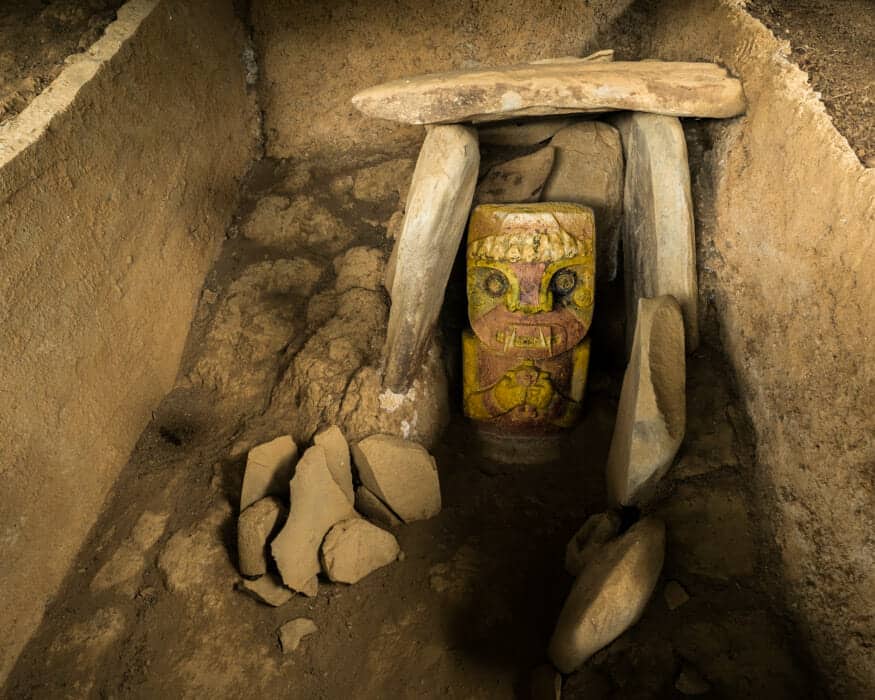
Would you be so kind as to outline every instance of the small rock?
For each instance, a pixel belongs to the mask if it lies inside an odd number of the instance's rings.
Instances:
[[[549,664],[543,664],[533,670],[531,678],[530,689],[530,694],[531,700],[560,700],[562,687],[562,679],[560,674]]]
[[[333,261],[333,265],[336,272],[335,291],[337,295],[354,288],[366,289],[370,291],[377,291],[380,287],[384,275],[383,254],[379,249],[362,246],[358,246],[348,250]]]
[[[401,230],[404,216],[404,209],[398,209],[383,224],[386,229],[386,235],[388,239],[392,240],[396,239]]]
[[[266,573],[268,564],[266,547],[272,535],[280,524],[284,522],[287,516],[287,510],[283,503],[277,497],[264,497],[247,508],[239,515],[237,532],[238,536],[238,555],[240,572],[245,576],[260,576]]]
[[[355,178],[353,194],[356,199],[373,202],[383,201],[397,195],[399,202],[405,201],[416,162],[407,158],[403,158],[385,162],[360,169]]]
[[[691,598],[684,588],[677,581],[670,581],[665,585],[663,595],[669,610],[674,610],[686,603]]]
[[[157,564],[168,591],[201,597],[205,591],[213,588],[221,581],[227,581],[235,572],[229,560],[227,550],[222,534],[230,514],[230,507],[224,504],[212,509],[203,520],[189,527],[175,532],[164,545],[158,557]]]
[[[481,143],[504,146],[532,146],[548,140],[558,131],[574,123],[574,118],[559,117],[555,118],[546,118],[513,122],[485,123],[478,128],[479,138]]]
[[[654,518],[646,518],[636,524],[621,537],[604,545],[598,556],[593,558],[577,579],[562,609],[548,649],[549,658],[562,673],[572,673],[597,651],[613,641],[640,618],[657,582],[663,563],[665,544],[665,529],[662,522]]]
[[[602,546],[618,534],[621,524],[621,519],[618,513],[611,511],[591,515],[569,542],[566,548],[565,567],[566,571],[574,577],[578,576],[592,558],[600,551]]]
[[[607,486],[609,496],[614,503],[625,505],[638,504],[652,496],[657,483],[669,469],[684,436],[686,423],[684,330],[680,307],[674,297],[665,296],[654,299],[640,299],[631,357],[624,377],[613,435],[607,461]]]
[[[475,204],[486,203],[520,203],[537,201],[553,166],[554,158],[554,150],[550,145],[533,153],[496,165],[489,170],[480,182],[475,193],[474,200]]]
[[[260,199],[242,228],[245,237],[263,245],[282,248],[296,248],[302,245],[307,245],[329,253],[337,253],[347,247],[355,235],[345,223],[320,204],[311,195],[299,194],[292,199],[278,195],[269,195]]]
[[[392,534],[362,519],[356,517],[335,524],[325,538],[321,550],[323,569],[331,581],[353,584],[377,569],[391,563],[397,559],[400,549],[397,541]]]
[[[271,544],[271,550],[285,585],[307,595],[315,595],[315,578],[320,570],[319,549],[326,534],[335,523],[355,515],[352,505],[343,490],[335,481],[328,467],[325,449],[317,444],[306,451],[298,464],[290,484],[290,513],[284,527]]]
[[[421,445],[390,435],[373,435],[352,446],[353,457],[363,484],[405,522],[427,519],[438,514],[441,508],[440,488],[435,460]]]
[[[337,294],[332,290],[326,290],[312,296],[308,302],[306,319],[308,327],[312,329],[322,326],[332,318],[336,314],[338,306]]]
[[[682,669],[675,683],[675,688],[682,694],[691,696],[702,695],[709,692],[711,688],[710,684],[700,675],[698,671],[690,666],[685,665]]]
[[[298,452],[297,447],[291,437],[287,435],[257,446],[249,451],[243,481],[240,505],[241,512],[252,504],[268,495],[284,497],[287,493],[287,487]]]
[[[402,524],[402,522],[384,503],[365,486],[359,486],[355,492],[355,507],[357,511],[372,521],[384,527],[393,528]]]
[[[238,585],[239,589],[245,592],[261,602],[276,607],[283,605],[289,601],[293,595],[292,591],[282,585],[269,573],[254,580],[242,579]]]
[[[278,631],[279,640],[284,654],[294,651],[298,648],[302,639],[318,630],[316,625],[310,618],[298,618],[285,623],[281,626]]]
[[[325,450],[327,465],[335,481],[347,497],[350,503],[354,503],[355,497],[353,487],[349,446],[338,426],[332,426],[314,435],[314,445],[319,445]]]

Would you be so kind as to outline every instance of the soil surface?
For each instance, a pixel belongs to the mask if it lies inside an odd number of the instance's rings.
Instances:
[[[818,91],[837,129],[844,135],[859,158],[868,167],[875,167],[875,4],[870,0],[808,0],[801,2],[786,0],[750,0],[748,10],[770,28],[777,38],[789,41],[792,47],[792,59],[808,73],[813,89]]]
[[[563,567],[565,545],[588,516],[606,508],[602,474],[619,396],[622,332],[594,338],[595,353],[582,422],[564,442],[561,460],[537,466],[507,466],[479,456],[470,426],[456,413],[435,450],[442,485],[443,511],[435,518],[395,529],[405,557],[350,586],[321,581],[317,598],[296,597],[277,609],[257,602],[237,589],[235,526],[245,455],[238,442],[264,409],[265,396],[236,400],[184,378],[155,413],[59,595],[8,680],[4,698],[114,697],[475,698],[527,698],[531,671],[544,662],[547,642],[572,580]],[[655,502],[644,510],[667,521],[668,545],[663,575],[641,621],[564,681],[564,698],[676,698],[693,678],[707,697],[820,698],[819,686],[783,612],[769,594],[774,585],[774,555],[759,535],[764,518],[748,490],[754,465],[752,434],[720,352],[706,340],[688,364],[688,427],[684,445]],[[318,283],[328,289],[335,249],[263,247],[239,234],[262,198],[295,189],[319,193],[328,212],[350,223],[353,235],[343,245],[376,247],[386,258],[390,244],[379,227],[397,205],[397,197],[376,203],[355,198],[356,169],[347,164],[264,162],[255,171],[239,215],[206,286],[192,331],[184,375],[197,365],[214,318],[226,318],[236,280],[255,263],[297,255],[326,270]],[[299,346],[318,326],[304,298],[276,296],[281,303],[262,312],[261,327],[271,314],[294,315]],[[298,616],[311,618],[319,628],[292,653],[281,653],[277,628]],[[458,343],[455,305],[465,296],[456,279],[449,290],[444,329],[448,348]],[[597,315],[622,314],[622,279],[604,293]],[[664,594],[667,583],[680,584],[690,599],[672,611]],[[247,356],[237,354],[227,370],[246,374]],[[631,509],[623,514],[628,526],[641,515]]]
[[[59,74],[66,58],[73,54],[84,51],[99,38],[106,26],[115,19],[117,9],[123,4],[123,0],[19,0],[0,4],[0,125],[23,110]]]

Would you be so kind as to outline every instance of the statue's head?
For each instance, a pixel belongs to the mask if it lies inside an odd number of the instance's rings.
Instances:
[[[590,326],[594,301],[594,252],[595,232],[593,211],[588,207],[563,203],[540,203],[536,204],[480,205],[474,209],[469,220],[467,254],[467,281],[469,318],[475,334],[489,349],[516,357],[536,359],[553,356],[570,349],[582,340]]]

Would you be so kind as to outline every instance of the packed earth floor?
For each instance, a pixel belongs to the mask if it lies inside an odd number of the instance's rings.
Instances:
[[[528,698],[531,672],[546,661],[546,645],[572,579],[563,569],[565,544],[589,515],[606,509],[603,474],[622,377],[622,361],[610,358],[610,334],[598,339],[582,421],[565,443],[561,460],[542,465],[511,466],[494,463],[477,454],[470,427],[458,413],[459,378],[452,368],[457,327],[448,309],[444,337],[454,415],[434,451],[440,476],[444,509],[437,517],[395,529],[405,557],[351,586],[321,581],[317,598],[296,597],[277,609],[257,602],[236,588],[236,519],[247,446],[285,432],[283,386],[296,361],[334,312],[335,261],[354,248],[367,248],[371,259],[385,261],[392,244],[385,233],[412,165],[410,153],[337,164],[262,161],[252,173],[237,216],[202,295],[178,386],[156,411],[44,622],[18,661],[6,687],[6,698],[118,697],[471,698]],[[778,578],[764,515],[749,487],[754,466],[753,436],[713,333],[706,332],[701,348],[687,359],[687,437],[654,505],[646,510],[667,522],[666,562],[658,585],[641,621],[563,682],[564,698],[762,697],[787,698],[820,697],[819,685],[774,592]],[[296,617],[310,617],[319,628],[296,651],[282,654],[276,629]],[[292,261],[293,279],[279,284],[277,261]],[[630,509],[623,517],[629,525],[642,514]],[[350,317],[349,334],[354,338],[360,318]],[[595,313],[612,313],[606,302]],[[380,337],[366,339],[379,350]]]

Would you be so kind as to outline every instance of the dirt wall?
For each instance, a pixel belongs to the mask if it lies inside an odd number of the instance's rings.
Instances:
[[[0,618],[4,631],[0,647],[1,683],[68,569],[114,481],[156,405],[172,385],[205,272],[214,257],[235,202],[237,186],[255,151],[256,111],[246,87],[240,58],[245,36],[230,1],[133,0],[123,7],[103,38],[71,61],[51,86],[0,131],[0,411],[0,473],[4,490],[0,508]]]
[[[875,638],[875,420],[875,350],[875,170],[864,168],[833,124],[802,70],[786,59],[790,50],[734,1],[655,3],[651,33],[645,32],[644,54],[666,59],[716,60],[741,77],[750,104],[746,117],[708,127],[711,142],[696,177],[701,308],[716,310],[724,342],[757,433],[758,489],[771,521],[757,524],[771,532],[780,553],[786,599],[836,697],[871,697],[875,692],[875,668],[870,661]]]
[[[630,4],[630,0],[595,0],[586,3],[570,0],[538,4],[521,0],[438,0],[430,3],[416,0],[366,0],[354,3],[344,0],[322,2],[252,0],[252,19],[260,63],[260,103],[264,111],[268,156],[293,157],[329,149],[337,151],[359,146],[372,150],[391,149],[403,139],[421,138],[422,127],[405,127],[364,117],[352,107],[350,99],[357,90],[388,80],[427,72],[487,65],[498,65],[565,55],[578,55],[597,31],[606,26]]]

